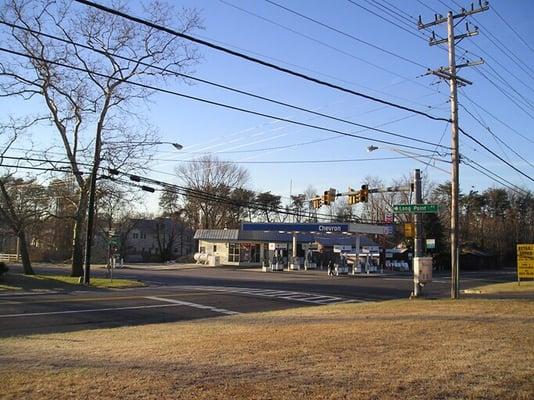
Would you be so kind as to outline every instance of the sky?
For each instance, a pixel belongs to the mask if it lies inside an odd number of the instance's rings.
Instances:
[[[425,75],[427,68],[435,69],[448,64],[447,52],[437,46],[431,46],[416,28],[416,19],[420,14],[424,23],[433,20],[435,12],[459,11],[459,5],[470,8],[470,3],[459,0],[397,1],[340,0],[324,1],[272,0],[341,32],[335,32],[263,0],[175,0],[176,7],[196,8],[202,17],[204,28],[193,35],[328,82],[446,119],[450,118],[449,89],[447,83],[432,75]],[[367,137],[363,140],[204,104],[157,92],[139,111],[158,128],[162,139],[183,144],[181,152],[161,144],[147,174],[152,178],[178,183],[173,171],[179,165],[209,151],[221,159],[238,162],[250,172],[250,188],[286,196],[303,192],[310,184],[320,192],[332,187],[341,191],[364,184],[368,176],[380,177],[386,184],[412,173],[415,168],[423,169],[428,179],[440,184],[450,178],[450,163],[436,161],[426,165],[428,158],[413,159],[414,154],[431,153],[400,147],[407,144],[435,151],[435,146],[391,136],[196,83],[189,85],[177,81],[166,88],[243,108]],[[462,40],[457,49],[457,63],[485,59],[485,65],[460,69],[459,75],[473,83],[459,89],[459,124],[468,133],[528,176],[533,176],[534,74],[534,2],[494,0],[489,9],[456,25],[457,34],[465,32],[467,20],[472,31],[478,25],[481,34]],[[433,143],[449,146],[451,141],[450,125],[323,86],[198,45],[202,58],[194,68],[195,76],[315,111]],[[465,161],[472,160],[515,185],[533,190],[534,184],[465,136],[460,135],[460,152]],[[482,190],[499,184],[462,163],[460,181],[461,191]],[[8,102],[4,99],[0,103],[7,112],[25,113],[30,108],[29,104]],[[57,139],[46,135],[34,139],[38,146]],[[438,37],[446,35],[446,25],[432,27]],[[435,154],[436,159],[450,160],[449,154]],[[145,17],[142,10],[133,8],[134,15]],[[393,18],[381,5],[396,13]],[[283,163],[312,160],[316,163]],[[368,153],[367,146],[379,147]],[[399,54],[404,60],[385,52]],[[385,145],[376,140],[392,141]],[[371,42],[372,47],[359,41]]]

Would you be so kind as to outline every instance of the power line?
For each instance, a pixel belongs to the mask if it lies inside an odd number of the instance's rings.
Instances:
[[[485,167],[474,161],[469,159],[465,160],[466,158],[464,156],[464,164],[503,186],[504,186],[516,192],[524,195],[529,193],[529,192],[503,178],[499,175],[490,170]],[[473,164],[477,165],[476,168]]]
[[[137,182],[144,182],[155,185],[161,186],[165,189],[162,191],[169,191],[194,198],[200,199],[206,201],[215,202],[246,208],[294,216],[304,217],[303,213],[294,212],[282,206],[276,207],[270,207],[266,205],[252,201],[242,201],[229,197],[207,192],[202,190],[194,189],[153,179],[117,171],[120,175],[127,176]],[[332,215],[318,213],[314,213],[314,217],[332,218]],[[358,219],[359,220],[349,222],[363,222],[366,220]],[[115,180],[115,178],[108,176],[109,179]]]
[[[534,52],[534,50],[524,38],[506,21],[496,9],[494,5],[493,4],[492,8],[494,12],[505,24],[518,38],[530,51]]]
[[[311,164],[334,163],[359,162],[370,161],[395,160],[411,158],[414,157],[402,156],[397,157],[366,158],[348,159],[332,159],[294,160],[273,160],[251,161],[246,161],[222,160],[221,162],[225,163],[244,164],[306,164],[313,163]],[[442,159],[436,159],[432,156],[420,154],[415,154],[415,157],[427,158],[431,158],[441,162],[450,163],[450,161]],[[197,160],[180,160],[180,162],[186,162],[190,163],[197,162]],[[156,158],[151,160],[155,161],[162,161]],[[162,160],[167,161],[169,160]]]
[[[371,138],[321,126],[302,122],[287,118],[277,116],[239,107],[194,96],[150,85],[144,84],[126,79],[117,77],[58,62],[45,59],[41,57],[34,56],[11,50],[0,47],[0,51],[60,66],[67,68],[118,81],[139,87],[156,91],[220,107],[272,119],[310,128],[335,133],[344,136],[403,147],[424,151],[430,151],[429,149],[397,143],[380,139]],[[382,133],[392,134],[391,132],[386,131],[361,124],[357,124],[359,126]],[[410,140],[431,145],[435,145],[435,143],[413,138],[406,136]],[[445,145],[440,147],[448,149]],[[399,134],[393,134],[395,136]]]
[[[282,72],[307,80],[311,82],[347,93],[409,112],[415,113],[426,117],[433,120],[448,122],[449,120],[445,118],[433,116],[422,111],[398,104],[359,92],[313,77],[304,74],[251,56],[247,55],[213,43],[154,23],[102,5],[88,0],[74,0],[77,2],[124,18],[176,36],[211,48],[261,65]]]
[[[534,119],[534,116],[527,111],[522,105],[517,102],[517,100],[512,97],[501,87],[493,80],[491,79],[483,73],[480,69],[476,69],[476,72],[487,80],[501,93],[511,101],[522,111],[528,116],[532,119]]]
[[[242,12],[260,19],[307,39],[344,55],[369,65],[380,70],[401,78],[407,81],[409,81],[425,88],[426,89],[430,89],[429,87],[420,83],[413,79],[404,76],[392,70],[385,68],[380,65],[360,57],[320,40],[314,38],[308,35],[262,16],[245,9],[223,0],[218,0],[223,4],[241,11]]]
[[[495,157],[497,158],[513,169],[520,174],[524,176],[530,180],[534,182],[534,179],[522,171],[517,168],[490,149],[481,142],[465,131],[463,128],[459,127],[459,131],[483,148]]]
[[[52,35],[36,31],[17,25],[1,21],[0,23],[19,29],[66,43],[93,51],[103,55],[111,55],[118,58],[135,63],[157,70],[167,73],[171,73],[178,76],[190,79],[219,88],[279,105],[333,120],[372,130],[389,135],[400,137],[405,139],[412,140],[410,137],[374,128],[372,129],[366,125],[358,123],[342,118],[315,111],[263,96],[250,92],[238,89],[211,81],[175,71],[171,69],[161,67],[142,62],[137,60],[101,50],[79,43]],[[426,144],[432,144],[430,142]]]
[[[403,56],[390,50],[385,49],[382,47],[372,43],[364,40],[354,35],[341,30],[331,26],[318,20],[303,14],[288,7],[271,0],[265,0],[266,2],[282,9],[288,12],[298,16],[306,20],[310,21],[327,29],[335,32],[344,36],[352,39],[360,43],[368,46],[384,53],[402,60],[406,62],[426,69],[426,66],[418,62]],[[224,2],[224,0],[218,0]]]
[[[20,169],[35,170],[53,172],[74,173],[71,169],[52,168],[38,167],[32,166],[18,165],[14,165],[0,164],[0,168],[4,167],[5,168],[13,168]],[[85,172],[79,172],[80,175],[85,174],[87,173]]]
[[[415,37],[420,39],[424,39],[423,37],[410,30],[399,24],[393,21],[392,21],[376,12],[352,0],[347,0],[347,1],[355,6],[360,8],[393,25]]]
[[[462,91],[462,95],[475,107],[493,119],[498,122],[502,125],[507,128],[512,132],[519,136],[525,140],[531,143],[534,143],[534,141],[523,134],[496,116],[474,101],[461,89],[460,90]]]
[[[463,104],[459,103],[459,104],[469,115],[492,135],[495,139],[496,140],[505,146],[517,156],[527,163],[534,169],[534,165],[522,156],[515,150],[492,131],[490,127],[485,123],[480,115],[479,114],[478,119],[470,110],[466,108]]]

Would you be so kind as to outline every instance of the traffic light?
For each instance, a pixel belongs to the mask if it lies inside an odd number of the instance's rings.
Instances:
[[[349,186],[348,203],[349,205],[353,205],[359,203],[360,201],[360,192],[355,191],[351,188]]]
[[[360,195],[360,202],[368,202],[368,193],[369,193],[368,189],[368,185],[363,185],[361,186]]]
[[[322,205],[322,198],[320,197],[315,197],[310,200],[310,201],[312,208],[317,209],[319,209]]]
[[[330,205],[331,201],[330,200],[330,192],[328,191],[324,191],[324,193],[322,197],[322,201],[324,205]]]
[[[328,192],[328,199],[330,203],[334,202],[336,197],[336,189],[332,188],[330,188]]]

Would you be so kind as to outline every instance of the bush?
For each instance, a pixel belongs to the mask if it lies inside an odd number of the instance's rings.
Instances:
[[[9,271],[9,269],[4,262],[0,262],[0,281],[3,281],[3,275]]]

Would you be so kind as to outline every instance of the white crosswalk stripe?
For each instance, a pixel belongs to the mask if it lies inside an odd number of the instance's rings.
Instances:
[[[236,293],[245,295],[265,297],[281,299],[299,302],[322,305],[340,303],[359,303],[367,301],[362,299],[351,299],[340,297],[327,295],[323,295],[316,293],[310,293],[290,291],[267,289],[232,287],[210,286],[179,286],[180,289],[185,289],[207,291],[214,291],[221,292]]]

